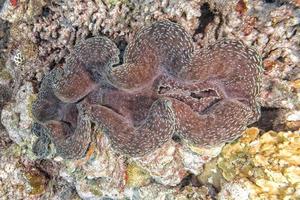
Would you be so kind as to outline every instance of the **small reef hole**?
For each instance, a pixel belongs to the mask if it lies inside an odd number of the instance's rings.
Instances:
[[[215,13],[211,11],[209,3],[204,3],[201,7],[201,16],[199,18],[199,25],[197,29],[195,31],[194,35],[196,35],[200,33],[204,33],[205,29],[209,23],[210,23],[214,20],[215,16]]]

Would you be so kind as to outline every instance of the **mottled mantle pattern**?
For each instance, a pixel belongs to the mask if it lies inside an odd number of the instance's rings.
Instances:
[[[206,48],[201,49],[195,46],[191,38],[182,27],[175,23],[168,21],[159,21],[143,29],[137,33],[135,39],[128,45],[124,57],[124,64],[119,64],[119,51],[115,44],[105,37],[96,37],[85,40],[78,44],[68,58],[64,67],[53,69],[44,79],[37,99],[33,105],[33,114],[38,122],[34,127],[34,133],[42,138],[37,141],[34,150],[40,156],[48,155],[43,146],[53,142],[59,155],[65,158],[77,158],[83,156],[87,149],[90,142],[90,137],[92,122],[100,125],[111,140],[113,148],[131,156],[142,156],[158,148],[176,134],[186,141],[200,146],[210,146],[234,139],[239,136],[244,128],[258,119],[260,107],[256,99],[259,93],[259,80],[261,69],[261,60],[255,51],[245,46],[240,41],[222,40]]]

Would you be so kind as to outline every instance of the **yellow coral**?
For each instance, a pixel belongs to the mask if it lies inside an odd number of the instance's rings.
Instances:
[[[149,183],[150,181],[150,174],[145,170],[140,167],[134,163],[130,163],[127,167],[126,174],[126,185],[129,187],[140,187],[145,185]]]
[[[222,171],[223,177],[229,181],[234,180],[241,180],[251,191],[250,195],[251,199],[300,199],[300,194],[299,190],[300,186],[300,136],[299,131],[291,132],[278,132],[270,131],[264,134],[259,137],[259,130],[255,128],[251,128],[246,130],[242,137],[236,142],[225,146],[218,160],[218,166]]]
[[[297,89],[300,89],[300,79],[296,79],[298,80],[292,81],[292,86]]]
[[[30,188],[30,195],[39,195],[45,192],[46,188],[46,181],[47,181],[45,176],[44,176],[38,171],[34,169],[25,173],[24,172],[25,177],[29,184]]]

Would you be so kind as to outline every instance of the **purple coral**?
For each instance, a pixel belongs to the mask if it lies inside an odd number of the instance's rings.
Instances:
[[[204,49],[199,49],[193,44],[192,39],[180,25],[168,21],[159,21],[137,33],[135,39],[128,46],[126,50],[123,64],[112,66],[119,62],[118,56],[119,52],[116,46],[109,39],[102,37],[90,38],[78,44],[70,55],[64,67],[55,69],[43,81],[38,98],[33,107],[33,114],[45,129],[50,140],[55,144],[58,154],[66,158],[76,158],[82,156],[90,143],[91,122],[99,124],[107,134],[116,150],[132,156],[141,156],[160,147],[176,133],[189,142],[199,145],[214,145],[231,140],[240,135],[242,130],[249,124],[257,120],[259,116],[259,106],[256,99],[259,92],[259,78],[261,70],[261,61],[256,52],[245,46],[240,41],[223,40]]]

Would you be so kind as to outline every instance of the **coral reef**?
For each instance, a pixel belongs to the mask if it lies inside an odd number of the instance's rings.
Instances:
[[[300,126],[299,65],[300,15],[299,0],[265,0],[257,1],[235,0],[231,1],[209,0],[174,1],[170,0],[155,1],[151,0],[140,1],[132,0],[77,0],[69,1],[53,0],[49,1],[39,0],[0,0],[0,88],[4,88],[4,96],[0,95],[0,101],[2,108],[0,134],[0,199],[225,199],[298,199],[298,168],[289,161],[285,161],[286,155],[279,159],[280,163],[284,161],[288,170],[278,169],[277,161],[271,151],[288,152],[291,158],[298,154],[297,150],[293,151]],[[200,148],[181,140],[176,136],[154,151],[140,158],[129,158],[115,151],[109,139],[93,123],[90,143],[84,153],[84,157],[78,160],[64,160],[56,155],[56,149],[48,135],[38,130],[42,126],[36,126],[31,111],[32,103],[38,94],[42,80],[54,68],[65,68],[66,56],[74,52],[74,45],[94,36],[109,37],[120,51],[119,57],[120,63],[124,63],[124,54],[127,44],[134,40],[138,30],[157,21],[166,19],[170,20],[182,26],[197,46],[205,48],[224,37],[242,40],[245,45],[256,48],[262,57],[264,70],[261,80],[261,92],[259,100],[262,106],[260,120],[255,125],[261,130],[253,129],[247,130],[244,134],[248,140],[239,140],[225,147],[223,152],[219,155],[223,145],[213,148]],[[64,119],[71,121],[73,125],[77,123],[77,118],[66,115]],[[59,104],[63,109],[76,110],[75,106],[67,107],[63,104]],[[247,163],[257,163],[250,169],[244,168]],[[251,146],[257,147],[257,153],[249,152]],[[264,137],[264,131],[269,131],[273,130]],[[264,148],[271,144],[270,151]],[[274,143],[265,141],[269,138]],[[290,143],[283,143],[282,138]],[[33,156],[32,152],[41,153]],[[258,174],[250,172],[256,170]],[[29,133],[34,129],[34,134]]]
[[[79,196],[84,199],[89,199],[87,198],[95,199],[103,197],[121,199],[124,197],[124,190],[126,182],[126,165],[124,156],[120,155],[116,155],[112,150],[110,144],[108,140],[103,134],[99,128],[95,128],[94,131],[95,138],[93,139],[87,152],[86,156],[81,159],[77,160],[71,160],[66,163],[64,168],[60,170],[60,174],[64,179],[68,180],[73,183]]]
[[[15,97],[18,100],[14,102],[5,103],[7,104],[3,108],[1,116],[1,122],[5,127],[11,139],[16,143],[20,145],[23,143],[29,142],[31,140],[30,131],[31,126],[33,122],[33,119],[31,115],[31,105],[35,97],[33,94],[33,87],[31,82],[25,82],[19,89],[16,93]]]
[[[18,166],[19,161],[20,157],[20,148],[14,145],[13,145],[8,148],[6,153],[3,149],[3,151],[1,151],[0,156],[1,160],[0,167],[0,185],[1,189],[0,190],[0,197],[3,199],[11,199],[15,198],[20,199],[28,198],[30,196],[26,191],[24,186],[26,182],[24,178],[22,178],[22,170],[23,168]]]
[[[183,157],[180,153],[180,150],[182,150],[182,147],[174,142],[170,141],[165,143],[162,147],[156,150],[145,156],[137,158],[131,159],[139,166],[143,169],[147,171],[155,181],[163,185],[175,186],[180,183],[183,178],[188,174],[186,170],[183,162],[181,161]],[[201,168],[201,163],[197,167]],[[188,157],[190,156],[186,156],[186,158]]]
[[[239,179],[239,181],[246,185],[250,193],[250,197],[253,199],[296,199],[300,197],[299,189],[300,183],[299,152],[298,154],[300,138],[299,132],[281,132],[277,133],[271,131],[263,134],[263,135],[257,138],[258,130],[248,130],[246,133],[237,143],[228,145],[224,147],[218,162],[221,169],[226,180]]]
[[[126,191],[127,195],[126,194],[127,198],[134,199],[156,200],[165,199],[171,199],[186,200],[190,199],[209,200],[213,200],[215,195],[214,194],[209,188],[205,186],[199,187],[188,186],[181,190],[177,190],[174,188],[170,188],[164,187],[158,184],[152,184],[150,185],[133,190],[128,190]]]
[[[218,199],[299,199],[299,185],[300,181],[299,176],[299,156],[297,152],[299,143],[299,131],[293,132],[277,132],[271,131],[260,134],[259,129],[253,127],[246,130],[241,138],[235,142],[224,146],[221,153],[218,157],[205,164],[204,171],[198,176],[198,180],[203,184],[211,184],[220,191],[218,194]]]
[[[222,173],[226,180],[235,180],[248,190],[251,199],[295,199],[300,198],[299,188],[300,186],[299,150],[300,140],[300,136],[299,131],[295,132],[275,132],[271,131],[263,134],[262,136],[258,137],[259,131],[256,129],[250,129],[235,143],[226,145],[224,148],[218,161],[218,165],[221,169]]]
[[[45,126],[39,129],[41,136],[47,135],[55,145],[58,155],[67,158],[81,157],[88,147],[90,140],[90,125],[87,118],[100,125],[108,135],[114,148],[121,152],[135,157],[144,155],[160,147],[172,137],[175,133],[192,143],[204,146],[216,146],[222,143],[236,138],[247,125],[256,121],[259,116],[260,108],[257,102],[257,94],[259,96],[261,64],[259,56],[252,50],[246,47],[240,42],[229,40],[223,40],[204,49],[199,49],[193,45],[192,40],[181,26],[169,21],[159,21],[145,28],[138,32],[135,39],[127,46],[123,65],[111,66],[118,63],[118,49],[111,41],[103,37],[96,37],[88,39],[78,44],[68,58],[63,68],[56,68],[44,79],[37,99],[33,105],[33,116]]]

